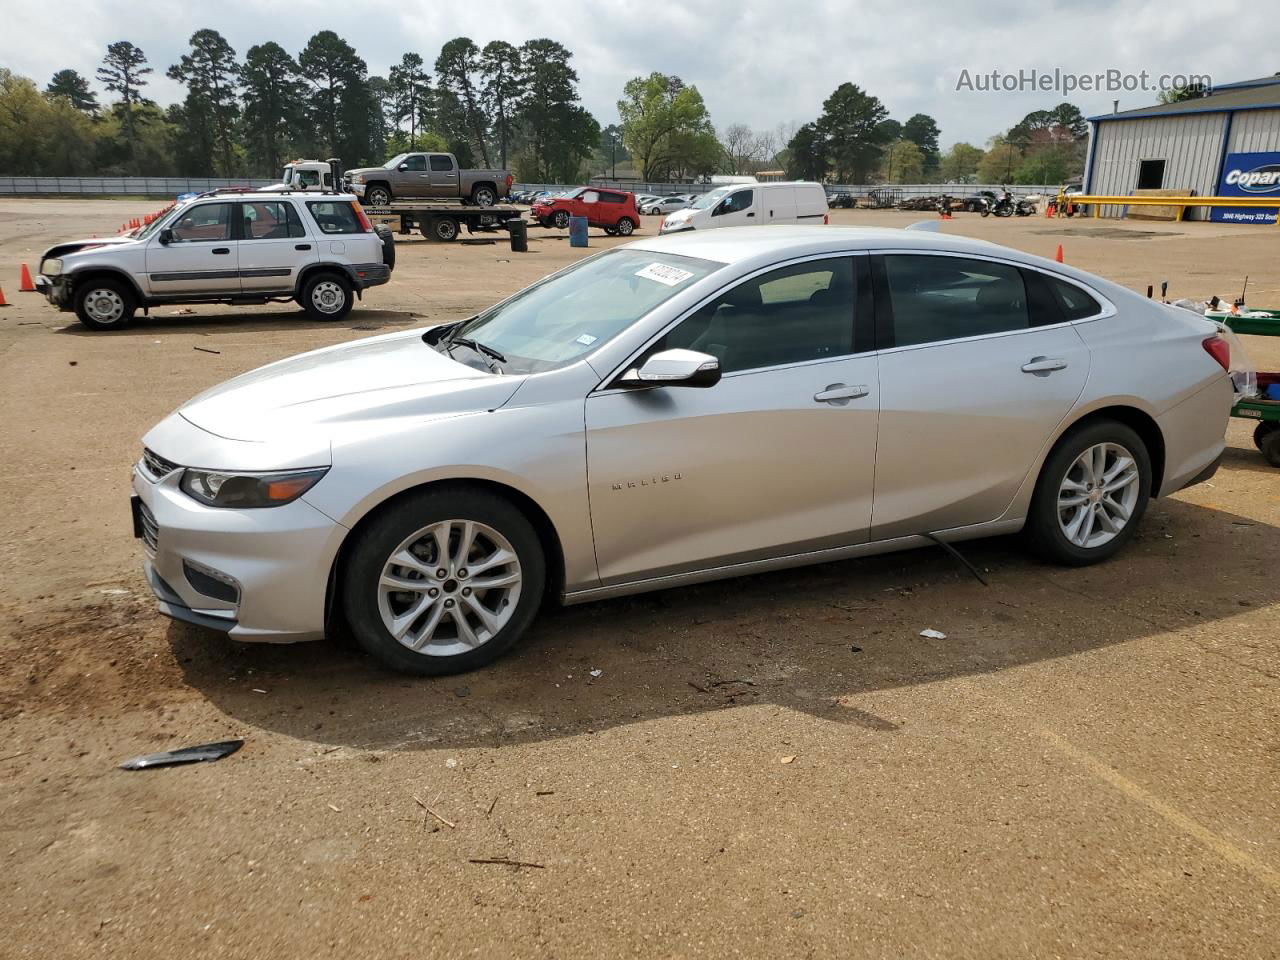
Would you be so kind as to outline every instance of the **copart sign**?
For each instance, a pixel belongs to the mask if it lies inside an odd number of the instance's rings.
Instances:
[[[1280,152],[1231,153],[1227,157],[1218,191],[1218,196],[1233,196],[1267,198],[1274,197],[1280,206]],[[1220,222],[1261,223],[1276,223],[1277,209],[1253,208],[1212,208],[1211,219]]]

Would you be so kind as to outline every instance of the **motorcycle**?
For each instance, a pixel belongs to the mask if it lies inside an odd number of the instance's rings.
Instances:
[[[990,216],[993,212],[997,217],[1024,216],[1031,216],[1035,211],[1034,204],[1024,198],[1015,199],[1009,190],[1003,187],[1000,194],[990,197],[984,197],[984,205],[980,212],[983,217]]]

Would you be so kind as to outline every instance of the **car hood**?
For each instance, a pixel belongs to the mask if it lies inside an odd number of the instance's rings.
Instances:
[[[437,352],[423,341],[421,329],[329,347],[276,362],[229,380],[195,397],[178,411],[183,418],[215,435],[229,439],[261,442],[318,433],[332,439],[336,433],[350,429],[369,429],[370,422],[403,418],[419,420],[497,409],[509,401],[525,378],[518,376],[500,376],[477,370]]]
[[[89,248],[104,246],[112,246],[137,242],[135,237],[124,235],[108,237],[96,237],[60,242],[46,249],[41,255],[40,261],[51,258],[59,258]]]
[[[350,177],[356,175],[365,175],[377,173],[386,173],[389,171],[384,167],[368,167],[366,168],[354,168],[344,171],[344,176]]]

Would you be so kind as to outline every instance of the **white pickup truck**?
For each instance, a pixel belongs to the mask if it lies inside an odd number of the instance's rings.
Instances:
[[[331,192],[342,186],[342,175],[340,163],[335,159],[324,161],[298,159],[286,164],[279,183],[262,188],[262,192]]]
[[[59,310],[74,311],[83,325],[98,331],[126,327],[137,310],[161,305],[203,303],[257,304],[294,301],[314,320],[335,321],[345,316],[367,288],[388,282],[395,262],[394,241],[388,228],[374,228],[353,195],[340,193],[300,193],[225,190],[209,192],[184,201],[143,229],[118,238],[77,240],[53,245],[42,254],[36,286]]]

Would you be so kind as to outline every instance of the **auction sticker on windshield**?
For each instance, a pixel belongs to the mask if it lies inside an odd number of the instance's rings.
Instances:
[[[678,285],[693,276],[693,273],[673,266],[654,262],[637,271],[635,275],[673,287]]]

